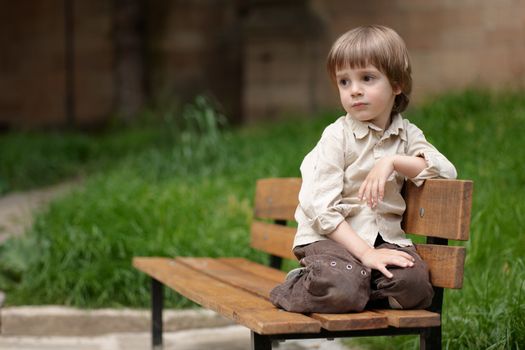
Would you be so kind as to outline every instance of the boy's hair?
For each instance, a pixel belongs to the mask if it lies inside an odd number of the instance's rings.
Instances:
[[[407,107],[409,103],[409,96],[412,88],[411,67],[407,48],[402,38],[392,29],[384,26],[376,25],[370,25],[355,28],[345,33],[336,40],[331,49],[328,55],[327,62],[327,68],[332,81],[336,82],[336,71],[347,67],[356,68],[363,68],[370,64],[374,66],[388,77],[390,84],[394,87],[400,88],[401,92],[395,99],[392,114],[404,111]]]

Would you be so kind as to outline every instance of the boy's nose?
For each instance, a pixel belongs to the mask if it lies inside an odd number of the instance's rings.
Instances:
[[[362,90],[359,84],[352,84],[351,91],[351,95],[353,96],[357,96],[362,95]]]

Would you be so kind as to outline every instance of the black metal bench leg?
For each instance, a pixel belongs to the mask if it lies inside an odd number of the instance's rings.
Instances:
[[[254,350],[271,350],[272,348],[272,342],[269,336],[261,335],[255,332],[251,331],[251,349]]]
[[[163,300],[163,285],[156,279],[152,278],[151,289],[151,308],[152,312],[151,316],[152,326],[152,349],[157,350],[161,350],[163,347],[163,324],[162,320]]]
[[[441,325],[437,327],[431,327],[426,329],[421,333],[420,338],[420,350],[441,350],[442,346],[441,342],[442,334],[442,330]]]

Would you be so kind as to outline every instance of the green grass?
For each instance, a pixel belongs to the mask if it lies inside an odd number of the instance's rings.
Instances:
[[[0,174],[0,194],[12,191],[25,190],[41,186],[50,185],[71,177],[82,177],[98,171],[112,164],[115,159],[123,158],[136,152],[142,152],[144,148],[153,147],[157,149],[165,143],[165,133],[157,128],[136,127],[127,129],[126,132],[109,132],[93,134],[70,131],[68,132],[50,131],[45,133],[32,131],[22,132],[16,132],[0,135],[0,157],[1,161]]]
[[[314,119],[270,124],[219,133],[207,108],[200,108],[204,120],[189,111],[186,115],[186,137],[180,130],[165,138],[167,126],[159,130],[136,132],[131,153],[122,147],[113,161],[107,161],[87,178],[84,186],[70,195],[52,203],[48,210],[38,216],[35,224],[23,239],[9,240],[0,250],[0,289],[7,290],[7,304],[63,304],[84,307],[127,306],[147,307],[149,290],[145,277],[130,267],[131,256],[144,255],[241,256],[264,262],[265,257],[248,249],[248,232],[256,178],[275,176],[299,176],[298,167],[303,157],[316,142],[325,126],[337,117],[337,113],[325,114]],[[461,291],[446,291],[444,321],[444,349],[495,349],[518,348],[525,343],[525,201],[521,198],[525,184],[524,149],[522,137],[525,133],[525,101],[519,92],[493,93],[468,91],[444,96],[404,115],[425,131],[426,136],[457,166],[460,178],[475,180],[471,238],[466,244],[467,254],[464,287]],[[367,340],[359,344],[372,348],[409,349],[418,347],[416,337],[398,337],[393,339]],[[169,305],[182,307],[190,304],[170,293]],[[124,133],[111,136],[112,140],[129,139]],[[91,149],[91,140],[84,140],[80,148]],[[99,154],[104,158],[105,146],[99,143]]]

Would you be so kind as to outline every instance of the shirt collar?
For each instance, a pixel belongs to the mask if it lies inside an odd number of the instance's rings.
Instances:
[[[369,122],[363,122],[353,119],[348,113],[346,117],[350,124],[351,129],[357,139],[361,139],[365,137],[369,134],[370,130],[383,131],[379,127]],[[393,115],[392,120],[390,125],[385,132],[384,137],[388,137],[392,135],[399,135],[402,140],[406,141],[406,129],[405,131],[403,120],[400,113]]]
[[[406,129],[405,129],[402,116],[398,113],[392,117],[392,119],[391,124],[385,132],[385,137],[388,137],[392,135],[399,135],[399,136],[403,141],[407,141],[406,134]]]

